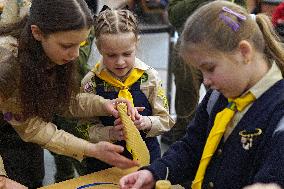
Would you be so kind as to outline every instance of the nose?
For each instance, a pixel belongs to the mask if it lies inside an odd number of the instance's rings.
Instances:
[[[68,54],[70,58],[70,59],[74,60],[75,59],[79,56],[79,48],[76,47],[71,49],[70,50]]]
[[[116,64],[119,65],[123,65],[125,62],[123,57],[121,56],[120,55],[117,59]]]
[[[203,85],[204,83],[205,87],[209,87],[208,88],[212,85],[212,81],[207,77],[204,76],[203,81]]]

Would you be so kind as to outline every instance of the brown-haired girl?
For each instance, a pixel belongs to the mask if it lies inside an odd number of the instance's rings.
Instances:
[[[0,73],[0,108],[2,103],[3,102],[12,94],[15,89],[19,72],[16,59],[10,51],[4,48],[0,47],[0,57],[2,57],[0,61],[0,68],[1,66]],[[3,161],[1,156],[0,157],[0,186],[1,188],[12,189],[12,188],[19,189],[27,189],[26,187],[8,178],[7,177],[7,173],[5,169]],[[2,114],[0,119],[1,131],[4,124],[5,124],[2,119]],[[5,143],[7,141],[3,141],[1,136],[1,146]],[[1,151],[0,155],[2,155],[3,155]]]
[[[128,10],[112,10],[108,9],[99,13],[98,17],[96,18],[95,29],[96,44],[101,55],[102,59],[83,80],[83,87],[86,92],[97,94],[107,99],[114,99],[118,97],[122,97],[132,101],[135,107],[145,107],[138,117],[137,115],[134,123],[138,129],[150,152],[150,160],[151,162],[161,156],[160,147],[158,142],[156,136],[170,129],[173,125],[173,121],[169,115],[168,110],[167,100],[163,92],[160,79],[156,70],[150,67],[140,60],[136,58],[136,51],[138,40],[138,28],[136,19],[132,12]],[[88,125],[88,136],[91,142],[106,141],[114,142],[125,147],[125,137],[123,131],[123,126],[119,119],[117,120],[113,117],[101,116],[95,119],[95,123]],[[87,160],[89,172],[93,172],[106,168],[110,166],[94,159],[88,158]],[[125,150],[124,155],[131,158],[133,157],[129,152]]]
[[[186,135],[179,141],[172,145],[162,158],[154,162],[150,166],[121,179],[120,184],[123,189],[130,188],[150,188],[154,186],[156,180],[168,178],[172,183],[178,183],[185,180],[192,181],[191,188],[196,189],[207,188],[230,189],[240,189],[248,185],[256,183],[276,183],[284,188],[284,177],[284,91],[283,68],[284,56],[280,42],[275,33],[268,17],[264,15],[249,15],[245,9],[235,4],[225,1],[214,1],[199,8],[188,19],[182,34],[181,53],[184,59],[202,71],[204,84],[211,88],[199,106],[194,119],[188,127]]]
[[[106,100],[96,95],[84,93],[78,94],[79,85],[76,85],[76,80],[75,75],[76,71],[74,62],[78,55],[80,44],[85,41],[93,24],[93,17],[84,0],[33,0],[28,16],[12,24],[1,25],[0,33],[2,42],[9,37],[15,40],[6,40],[6,44],[1,44],[4,48],[12,46],[18,51],[17,60],[19,64],[19,86],[7,100],[3,102],[1,109],[4,115],[4,119],[10,123],[21,137],[25,141],[36,143],[54,152],[73,157],[80,160],[86,156],[95,157],[104,161],[122,168],[130,167],[138,164],[118,154],[123,151],[122,147],[105,142],[94,144],[78,138],[61,130],[57,130],[56,126],[50,122],[54,113],[69,114],[73,116],[84,117],[100,115],[110,115],[119,116],[115,108],[117,102],[125,102],[129,104],[127,100]],[[129,105],[129,112],[134,119],[136,110]]]

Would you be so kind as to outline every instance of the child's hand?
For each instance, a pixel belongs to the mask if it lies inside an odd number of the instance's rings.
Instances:
[[[136,117],[136,121],[135,119],[134,123],[138,130],[147,131],[149,131],[151,129],[152,125],[152,123],[149,117],[147,116],[143,116],[139,114]]]
[[[121,141],[126,139],[125,134],[123,130],[123,125],[120,118],[119,118],[115,120],[114,125],[109,131],[109,136],[112,141]]]

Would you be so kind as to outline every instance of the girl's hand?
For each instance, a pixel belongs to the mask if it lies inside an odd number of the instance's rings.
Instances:
[[[132,106],[132,104],[128,100],[121,98],[116,98],[118,99],[108,100],[108,101],[104,103],[104,108],[108,113],[116,118],[120,117],[119,116],[119,114],[117,110],[117,107],[116,107],[118,103],[126,103],[128,111],[127,109],[128,116],[129,115],[133,121],[134,119],[135,121],[135,117],[138,113],[138,110]]]
[[[115,120],[113,128],[112,127],[109,131],[109,136],[112,141],[121,141],[126,139],[125,134],[123,129],[123,125],[120,118],[119,118]]]
[[[28,189],[27,187],[18,183],[17,182],[3,176],[0,176],[0,189]]]
[[[135,119],[134,123],[138,130],[147,131],[149,131],[151,129],[152,125],[152,123],[149,117],[147,116],[143,116],[139,114],[136,117],[136,121]]]
[[[135,166],[139,166],[138,162],[134,161],[123,156],[119,153],[122,153],[124,149],[122,146],[112,144],[108,142],[103,141],[95,144],[93,143],[89,143],[86,150],[85,155],[89,157],[93,157],[112,165],[122,169],[130,168]]]
[[[151,172],[147,170],[141,170],[136,172],[135,172],[125,176],[120,179],[119,184],[121,189],[129,189],[133,188],[138,189],[151,189],[154,187],[155,183],[155,181]]]

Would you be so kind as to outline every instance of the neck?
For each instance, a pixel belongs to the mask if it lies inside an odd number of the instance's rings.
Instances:
[[[252,66],[257,69],[252,69],[253,74],[252,75],[251,81],[249,85],[249,89],[250,88],[255,85],[258,81],[262,79],[267,72],[268,72],[271,67],[271,64],[267,58],[262,57],[260,58],[259,58],[255,61],[256,63],[252,65]]]
[[[114,74],[114,73],[109,70],[107,70],[114,78],[122,82],[124,82],[127,78],[131,72],[132,70],[132,69],[128,71],[127,74],[126,74],[123,76],[118,76]]]

